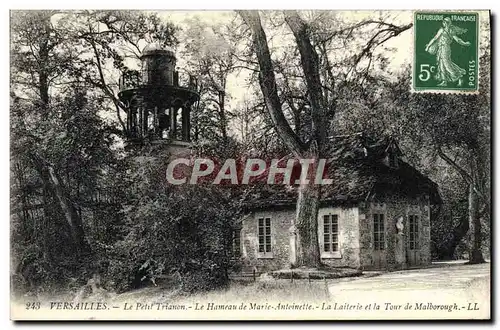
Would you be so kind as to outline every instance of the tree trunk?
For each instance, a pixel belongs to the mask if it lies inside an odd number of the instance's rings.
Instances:
[[[47,164],[47,169],[49,174],[52,185],[53,190],[68,223],[70,227],[71,233],[72,238],[79,253],[85,254],[89,252],[89,247],[87,241],[86,241],[81,218],[79,216],[76,208],[73,204],[69,199],[66,192],[62,182],[52,166]]]
[[[300,184],[296,209],[296,221],[295,226],[297,230],[296,233],[296,255],[297,257],[295,266],[300,267],[311,267],[316,268],[320,266],[321,262],[318,239],[318,226],[317,217],[319,205],[320,186],[312,184]]]
[[[304,144],[291,128],[283,112],[281,102],[278,93],[278,88],[276,82],[274,70],[266,35],[261,23],[259,14],[255,11],[237,11],[240,15],[252,32],[253,45],[256,53],[260,68],[259,77],[259,82],[269,116],[278,135],[283,142],[294,155],[300,157],[305,150]]]
[[[318,159],[325,140],[323,99],[321,93],[321,87],[317,64],[317,56],[311,44],[304,24],[296,14],[289,15],[292,27],[301,55],[301,59],[312,106],[313,128],[309,138],[311,142],[308,147],[291,128],[284,114],[278,92],[275,75],[265,32],[262,26],[259,14],[255,11],[239,11],[239,13],[252,32],[253,45],[256,53],[260,68],[259,81],[266,105],[268,113],[279,136],[290,152],[298,158]],[[321,265],[317,228],[317,220],[320,192],[320,187],[314,183],[315,170],[311,170],[308,176],[309,184],[300,184],[296,207],[296,217],[295,221],[296,233],[296,266],[303,267],[317,267]]]
[[[223,95],[221,98],[221,103],[219,104],[220,110],[219,108],[220,120],[220,125],[222,138],[224,143],[227,143],[227,124],[228,126],[225,110],[225,96],[223,93]]]
[[[489,205],[489,199],[487,199],[481,191],[481,187],[480,180],[485,178],[483,161],[488,158],[480,154],[480,150],[475,144],[470,147],[471,152],[469,165],[470,167],[470,174],[464,168],[460,167],[457,163],[444,153],[440,146],[438,144],[437,149],[438,155],[458,172],[468,184],[469,194],[468,212],[469,224],[468,244],[469,250],[469,263],[482,263],[484,260],[481,249],[481,243],[482,239],[481,234],[481,215],[479,211],[479,200],[481,197],[481,203]]]
[[[481,247],[481,221],[478,210],[478,198],[477,194],[474,189],[473,182],[469,186],[469,241],[468,239],[469,247],[469,263],[476,264],[485,262],[482,254]]]
[[[79,216],[76,208],[71,201],[68,195],[66,188],[53,167],[45,161],[35,154],[31,154],[31,159],[43,182],[46,190],[51,194],[62,210],[66,220],[66,223],[69,229],[72,240],[79,255],[85,255],[90,253],[90,248],[87,241],[86,241],[81,218]]]
[[[309,26],[302,20],[297,11],[287,11],[285,14],[285,20],[292,31],[294,35],[301,58],[301,65],[303,70],[311,107],[312,127],[311,138],[315,139],[320,150],[324,147],[326,140],[326,107],[322,90],[323,89],[320,76],[319,67],[319,57],[311,41],[309,33]],[[331,113],[332,118],[335,114]]]
[[[455,250],[462,240],[467,235],[469,228],[469,220],[467,214],[461,217],[460,223],[453,228],[452,233],[452,237],[445,246],[440,247],[438,253],[438,260],[453,260],[454,258]]]

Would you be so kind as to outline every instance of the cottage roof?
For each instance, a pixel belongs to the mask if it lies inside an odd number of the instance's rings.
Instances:
[[[326,153],[329,158],[327,168],[328,177],[334,181],[331,185],[322,185],[322,203],[338,204],[367,201],[371,198],[378,199],[383,199],[389,195],[405,198],[414,198],[428,196],[431,204],[440,204],[441,200],[436,183],[431,180],[406,162],[399,158],[402,154],[396,140],[390,137],[379,140],[373,140],[361,133],[356,134],[331,137],[329,147]],[[292,205],[296,204],[297,192],[297,187],[277,184],[273,185],[260,184],[248,198],[246,203],[249,208],[263,208]],[[382,160],[391,153],[398,155],[398,166],[390,167]]]

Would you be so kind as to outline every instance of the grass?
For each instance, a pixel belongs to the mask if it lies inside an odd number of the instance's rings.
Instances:
[[[166,281],[156,286],[151,286],[118,294],[109,291],[109,299],[114,302],[153,302],[184,303],[204,302],[231,303],[237,304],[243,301],[249,301],[257,303],[293,301],[294,302],[320,302],[330,299],[328,286],[339,281],[350,281],[355,276],[359,276],[358,271],[338,269],[325,275],[323,270],[309,269],[293,269],[293,280],[290,270],[281,270],[270,276],[252,281],[250,277],[243,280],[232,280],[227,288],[192,294],[182,293],[172,281]],[[63,295],[59,295],[60,301],[72,301],[74,295],[66,291]],[[52,295],[52,300],[57,295]]]
[[[128,292],[114,297],[114,301],[160,302],[177,303],[206,303],[210,302],[223,303],[230,303],[237,304],[243,301],[249,301],[257,303],[288,301],[301,302],[320,302],[329,298],[328,287],[328,282],[324,280],[319,280],[311,281],[294,279],[293,283],[291,280],[252,281],[232,281],[228,288],[193,294],[182,294],[181,292],[160,286],[141,289]]]
[[[245,283],[239,282],[232,282],[228,289],[218,290],[183,297],[179,296],[176,300],[180,302],[203,302],[236,303],[240,303],[243,301],[248,301],[260,303],[285,301],[304,302],[319,302],[328,299],[329,295],[326,281],[321,281],[295,280],[292,282],[289,280],[273,280],[269,281],[261,281]]]
[[[332,279],[349,277],[353,277],[362,275],[362,271],[354,269],[346,268],[325,269],[305,268],[306,269],[301,268],[297,269],[286,269],[274,271],[268,274],[274,278],[281,279]]]

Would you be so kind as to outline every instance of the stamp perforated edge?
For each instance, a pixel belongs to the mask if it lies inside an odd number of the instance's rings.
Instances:
[[[481,70],[479,58],[480,58],[480,52],[481,42],[480,38],[481,22],[481,14],[482,10],[413,10],[412,12],[413,26],[411,30],[412,36],[412,56],[410,90],[411,93],[424,94],[452,94],[475,95],[479,94],[480,84],[480,74]],[[415,17],[417,12],[421,13],[423,12],[436,13],[434,12],[453,13],[473,13],[477,14],[477,33],[476,42],[478,63],[477,74],[477,86],[475,90],[445,89],[415,89],[414,84],[415,62],[415,46],[416,42],[415,29]],[[489,10],[488,13],[489,16]]]

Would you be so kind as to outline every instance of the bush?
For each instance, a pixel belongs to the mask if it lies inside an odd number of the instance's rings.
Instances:
[[[179,275],[182,289],[187,292],[204,291],[225,286],[228,281],[227,271],[231,264],[228,251],[231,247],[231,228],[237,216],[231,194],[227,191],[215,186],[194,185],[178,186],[168,186],[164,177],[164,165],[159,157],[141,157],[135,158],[131,165],[129,188],[129,199],[123,210],[127,232],[123,239],[115,243],[109,253],[109,267],[107,273],[108,282],[118,290],[122,291],[140,287],[156,281],[159,276],[175,274]]]

